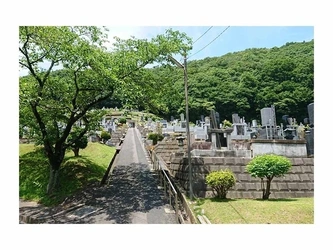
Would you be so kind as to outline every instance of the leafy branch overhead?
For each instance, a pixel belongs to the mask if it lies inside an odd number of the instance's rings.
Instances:
[[[20,78],[20,123],[30,128],[39,142],[43,144],[53,172],[58,170],[63,159],[65,150],[73,144],[65,142],[76,123],[84,123],[85,129],[78,134],[77,142],[87,131],[96,127],[96,116],[91,115],[92,110],[100,103],[113,97],[115,93],[129,94],[134,89],[140,89],[139,83],[133,84],[131,80],[134,75],[148,64],[165,60],[166,56],[173,53],[182,53],[191,47],[191,39],[184,34],[177,31],[168,30],[165,34],[160,35],[150,40],[133,38],[126,40],[117,38],[111,51],[105,47],[107,37],[106,32],[97,27],[89,26],[76,27],[63,26],[59,27],[47,26],[20,26],[19,31],[19,65],[28,71],[30,75]],[[63,68],[57,71],[56,66]]]

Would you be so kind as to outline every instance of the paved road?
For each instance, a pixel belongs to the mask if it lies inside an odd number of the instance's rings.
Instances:
[[[163,191],[158,188],[158,180],[157,175],[150,170],[146,155],[140,140],[140,134],[136,128],[129,128],[122,146],[122,148],[115,162],[113,170],[107,185],[100,187],[94,187],[82,193],[81,199],[76,202],[84,205],[72,211],[62,215],[56,215],[42,223],[81,224],[178,224],[174,212],[163,197]]]

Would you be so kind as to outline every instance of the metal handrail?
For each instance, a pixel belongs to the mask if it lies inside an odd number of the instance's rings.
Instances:
[[[182,224],[185,223],[183,216],[182,216],[180,204],[181,204],[180,198],[178,193],[172,183],[167,173],[168,171],[162,158],[159,156],[154,152],[152,152],[153,169],[159,171],[159,177],[161,184],[161,185],[164,189],[164,193],[166,197],[169,192],[169,197],[170,206],[173,206],[175,209],[176,218],[179,219]],[[174,204],[172,204],[172,198],[174,198]]]

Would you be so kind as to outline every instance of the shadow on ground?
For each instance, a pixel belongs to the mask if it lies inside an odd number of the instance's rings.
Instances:
[[[107,185],[100,187],[99,186],[91,187],[67,199],[58,209],[54,208],[52,213],[61,212],[61,208],[70,207],[74,204],[84,204],[84,205],[66,214],[66,216],[57,216],[42,223],[49,223],[64,224],[68,223],[75,224],[94,224],[103,223],[122,224],[133,223],[133,213],[146,218],[149,213],[150,223],[174,223],[165,216],[164,207],[168,204],[163,195],[163,190],[158,189],[158,175],[150,171],[146,164],[133,163],[127,166],[116,166],[113,171],[111,176],[107,182]]]

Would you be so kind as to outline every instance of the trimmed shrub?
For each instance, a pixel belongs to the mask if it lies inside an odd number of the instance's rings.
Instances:
[[[127,119],[123,117],[119,119],[119,123],[124,124],[126,124],[127,120]]]
[[[102,131],[101,134],[101,138],[103,142],[104,143],[111,138],[111,136],[108,132],[104,131]]]
[[[235,185],[236,181],[236,179],[232,171],[228,169],[223,170],[225,171],[222,170],[210,172],[206,177],[206,183],[210,186],[212,187],[214,195],[222,199],[226,199],[226,196],[229,189]]]
[[[151,133],[148,135],[148,139],[153,141],[153,145],[156,145],[157,143],[157,141],[162,141],[164,137],[163,136],[163,135],[156,133]]]

